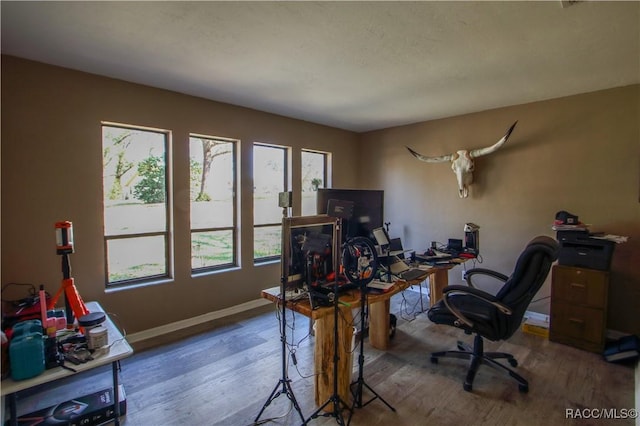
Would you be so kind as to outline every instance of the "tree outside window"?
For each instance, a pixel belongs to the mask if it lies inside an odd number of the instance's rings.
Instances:
[[[279,258],[281,250],[282,209],[279,205],[279,193],[287,190],[288,184],[288,148],[259,144],[254,144],[253,154],[254,202],[254,260],[259,261],[271,260]]]
[[[237,141],[220,138],[190,135],[190,162],[191,190],[190,194],[191,218],[191,271],[198,272],[237,265],[237,230],[236,196],[237,190],[236,167],[236,151]]]

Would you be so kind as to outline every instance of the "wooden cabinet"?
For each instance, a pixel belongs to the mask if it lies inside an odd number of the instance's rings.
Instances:
[[[604,349],[605,341],[609,278],[609,273],[605,271],[559,265],[555,265],[552,270],[551,310],[550,321],[549,340],[569,345],[589,351],[601,353]]]

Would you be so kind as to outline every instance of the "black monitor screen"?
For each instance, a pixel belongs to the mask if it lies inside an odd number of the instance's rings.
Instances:
[[[350,237],[361,236],[373,239],[372,231],[383,226],[384,216],[384,190],[378,190],[335,189],[326,188],[319,188],[317,195],[317,210],[319,214],[328,214],[327,208],[330,200],[334,200],[349,201],[354,203],[353,216],[349,219],[343,219],[343,224],[342,241]]]

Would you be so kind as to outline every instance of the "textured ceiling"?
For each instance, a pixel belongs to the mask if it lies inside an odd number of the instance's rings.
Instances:
[[[565,8],[560,1],[526,2],[22,2],[0,2],[2,25],[2,53],[157,87],[350,130],[365,131],[620,86],[640,83],[640,2],[576,2]]]

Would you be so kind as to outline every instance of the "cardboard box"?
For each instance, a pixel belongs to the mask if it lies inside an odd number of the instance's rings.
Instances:
[[[548,339],[549,335],[549,323],[535,318],[526,318],[522,325],[522,331],[526,333],[546,338]]]
[[[53,406],[18,417],[17,425],[24,426],[34,426],[32,425],[45,426],[53,425],[60,426],[90,426],[101,425],[115,418],[115,407],[113,401],[113,388],[108,388],[92,394],[69,400]],[[120,415],[126,414],[126,397],[123,385],[119,385],[119,393]]]

